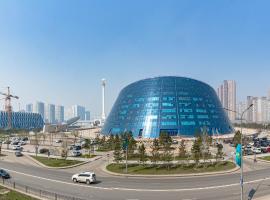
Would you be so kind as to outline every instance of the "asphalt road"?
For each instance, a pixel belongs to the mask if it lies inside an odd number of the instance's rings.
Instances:
[[[71,177],[75,170],[58,170],[46,169],[33,165],[18,161],[10,162],[1,159],[0,163],[0,167],[8,170],[15,181],[28,186],[71,196],[75,196],[83,199],[104,200],[121,200],[134,199],[142,200],[161,199],[172,200],[177,199],[186,200],[190,199],[195,200],[212,200],[216,199],[223,200],[238,200],[240,195],[239,178],[240,176],[238,172],[233,174],[198,177],[191,177],[159,178],[145,178],[123,177],[117,177],[105,175],[98,170],[98,164],[89,164],[89,166],[84,166],[84,169],[94,170],[97,173],[98,183],[89,186],[84,184],[75,184],[71,182]],[[264,168],[254,171],[249,171],[244,174],[246,184],[245,185],[245,196],[247,197],[249,192],[252,188],[257,189],[254,197],[257,197],[269,194],[270,184],[270,168]]]

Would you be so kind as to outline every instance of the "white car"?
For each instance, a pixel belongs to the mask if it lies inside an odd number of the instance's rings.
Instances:
[[[20,140],[19,145],[26,145],[26,142],[25,141],[21,141]]]
[[[78,150],[73,150],[71,154],[71,156],[72,156],[76,157],[81,155],[81,152]]]
[[[261,154],[262,153],[261,148],[254,147],[252,151],[253,151],[254,154]]]
[[[12,150],[22,150],[24,148],[19,145],[14,145],[13,147],[12,145]]]
[[[91,172],[82,172],[77,174],[76,174],[72,176],[72,181],[76,183],[76,182],[80,182],[88,184],[95,183],[96,181],[96,177],[95,173]]]

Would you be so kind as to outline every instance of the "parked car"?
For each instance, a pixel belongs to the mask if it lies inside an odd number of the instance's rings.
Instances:
[[[254,147],[253,149],[253,153],[256,154],[261,154],[262,153],[261,148],[257,147]]]
[[[23,136],[22,141],[28,141],[28,137],[24,137]]]
[[[39,153],[44,154],[44,153],[48,153],[49,151],[49,149],[45,148],[41,148],[39,151]]]
[[[73,150],[75,151],[72,151],[71,155],[75,157],[82,155],[81,154],[81,152],[77,150]]]
[[[10,176],[8,172],[2,169],[0,169],[0,177],[6,179],[10,178]]]
[[[18,145],[20,143],[18,141],[15,141],[11,142],[11,145]]]
[[[10,144],[12,142],[10,140],[7,140],[3,141],[3,144]]]
[[[14,145],[13,147],[12,145],[12,150],[22,150],[24,148],[19,145]]]
[[[25,141],[21,141],[17,144],[20,145],[26,145],[26,142]]]
[[[81,150],[83,148],[79,145],[76,145],[74,148],[74,150]]]
[[[269,147],[265,146],[261,146],[261,152],[263,153],[267,153],[268,152],[267,148]]]
[[[173,144],[178,144],[178,141],[177,140],[173,140],[172,143]]]
[[[95,173],[91,172],[81,172],[83,173],[79,173],[72,176],[72,181],[75,182],[80,182],[88,184],[95,183],[96,181],[96,177]]]
[[[58,139],[54,141],[56,142],[54,143],[61,143],[63,141],[59,139]]]
[[[15,155],[16,157],[20,157],[23,156],[22,152],[20,151],[15,151]]]
[[[251,150],[246,150],[245,153],[245,155],[253,155],[254,154],[252,150],[250,149]]]

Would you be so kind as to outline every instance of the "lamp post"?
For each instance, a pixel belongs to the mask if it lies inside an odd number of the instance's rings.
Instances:
[[[242,126],[243,117],[246,111],[247,112],[253,105],[254,104],[250,104],[249,107],[247,107],[242,113],[236,112],[238,111],[231,110],[227,108],[223,108],[228,111],[233,112],[239,115],[240,117],[241,122],[240,125],[241,139],[240,137],[241,151],[241,167],[240,165],[241,173],[240,181],[241,191],[241,200],[243,200],[243,150],[242,145],[243,147],[243,141]]]

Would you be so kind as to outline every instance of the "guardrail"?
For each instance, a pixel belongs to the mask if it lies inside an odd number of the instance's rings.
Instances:
[[[40,199],[57,200],[84,200],[86,199],[76,198],[78,197],[73,197],[61,194],[48,191],[35,188],[24,185],[20,183],[17,183],[8,179],[2,179],[1,183],[5,186],[9,187],[22,192],[26,194],[33,195],[40,198]]]

